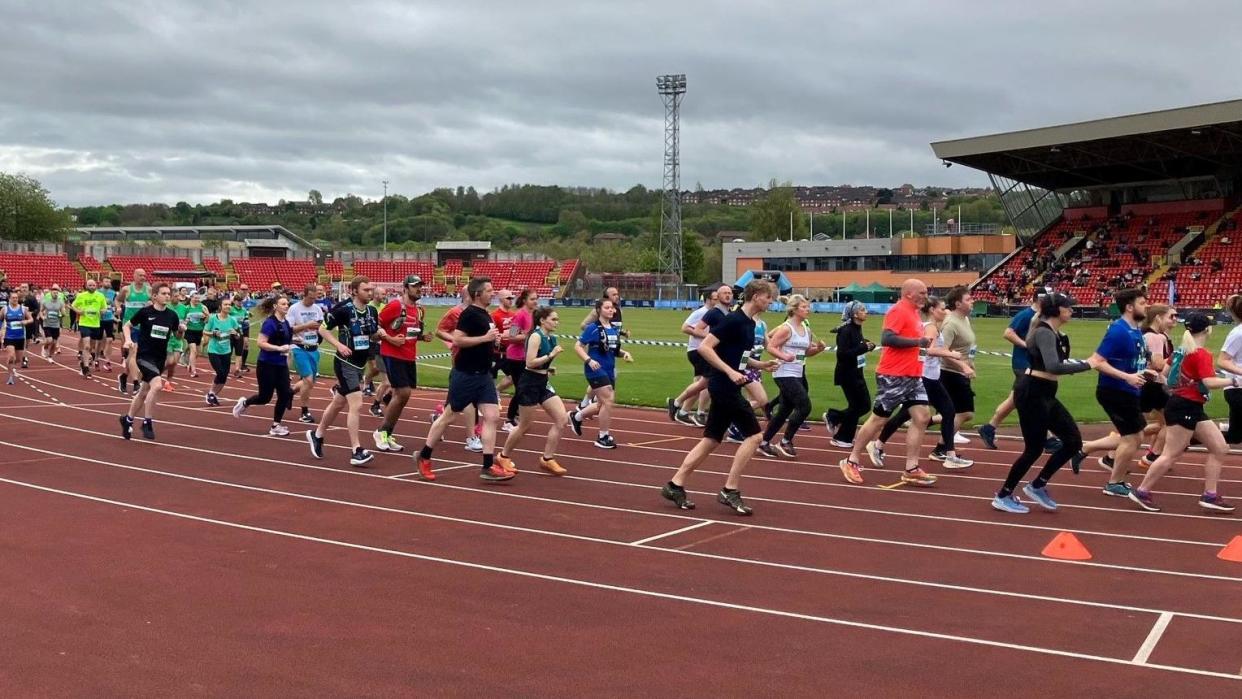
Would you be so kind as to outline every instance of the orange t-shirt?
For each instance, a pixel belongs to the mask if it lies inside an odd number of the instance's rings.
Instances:
[[[877,374],[908,377],[923,377],[923,364],[918,346],[900,348],[884,346],[877,367]],[[892,306],[884,318],[883,330],[890,331],[903,338],[919,339],[923,337],[924,330],[919,311],[914,304],[902,299]]]
[[[499,307],[491,312],[491,317],[493,322],[496,327],[500,340],[496,350],[497,355],[503,354],[503,350],[509,343],[509,333],[513,320],[518,314],[520,309],[514,308],[507,311],[502,307]]]

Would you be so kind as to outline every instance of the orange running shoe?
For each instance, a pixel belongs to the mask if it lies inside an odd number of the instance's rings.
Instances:
[[[162,390],[165,392],[174,392],[175,388],[174,384],[170,381],[164,380]]]
[[[494,463],[502,468],[506,472],[512,474],[516,474],[518,470],[517,469],[511,458],[507,457],[500,453],[495,454]]]
[[[540,467],[554,475],[563,475],[568,471],[558,463],[555,458],[548,458],[540,457],[539,462]]]
[[[935,484],[937,480],[936,476],[928,473],[920,467],[912,469],[908,469],[904,471],[901,477],[902,482],[912,485],[924,487],[929,487]]]
[[[432,468],[432,463],[430,459],[421,457],[417,459],[417,466],[420,478],[426,481],[434,481],[436,478]]]
[[[862,484],[864,480],[858,464],[847,458],[839,462],[839,465],[843,475],[848,482],[855,484]]]

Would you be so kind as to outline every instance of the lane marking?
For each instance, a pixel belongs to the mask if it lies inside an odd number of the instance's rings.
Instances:
[[[639,447],[657,444],[665,443],[687,439],[695,439],[694,437],[684,436],[686,437],[680,436],[670,438],[627,444],[624,446]]]
[[[690,552],[688,549],[715,541],[741,533],[748,530],[738,526],[727,531],[690,542],[681,546],[674,547],[674,550],[695,555],[701,555],[712,556],[712,554],[700,554],[697,552]]]
[[[1166,612],[1159,615],[1148,635],[1133,658],[1132,663],[1141,665],[1145,665],[1150,657],[1160,639],[1174,616],[1172,613]]]
[[[698,523],[667,532],[640,539],[629,543],[633,546],[640,546],[665,538],[708,526],[716,522],[710,520],[706,520]]]
[[[878,485],[879,488],[884,489],[894,489],[905,486],[907,482],[898,480],[897,482],[885,485]]]

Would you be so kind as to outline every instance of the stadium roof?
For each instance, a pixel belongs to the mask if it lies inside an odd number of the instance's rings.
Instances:
[[[1211,177],[1233,178],[1242,172],[1242,100],[1236,100],[985,136],[932,143],[932,149],[942,160],[975,168],[995,175],[1049,190],[1070,190]]]

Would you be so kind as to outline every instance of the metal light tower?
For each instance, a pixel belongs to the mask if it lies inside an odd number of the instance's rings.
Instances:
[[[683,252],[680,192],[679,115],[680,104],[686,91],[686,74],[672,74],[657,77],[657,87],[665,106],[663,195],[661,201],[661,226],[659,242],[660,272],[674,277],[674,283],[679,285],[683,280]]]
[[[386,178],[382,183],[384,188],[383,205],[383,251],[386,252],[387,240],[387,190],[389,182]]]

